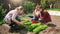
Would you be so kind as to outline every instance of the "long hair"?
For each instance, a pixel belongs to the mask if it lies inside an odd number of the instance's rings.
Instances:
[[[42,8],[41,15],[44,15],[44,10],[47,10],[47,8]]]

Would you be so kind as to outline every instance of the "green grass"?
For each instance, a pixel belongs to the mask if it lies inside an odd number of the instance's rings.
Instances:
[[[60,11],[60,8],[53,8],[51,9],[47,9],[49,10]]]

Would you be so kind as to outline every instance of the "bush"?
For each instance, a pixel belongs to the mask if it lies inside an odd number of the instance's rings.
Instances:
[[[34,10],[34,3],[29,1],[26,1],[26,3],[25,1],[23,5],[25,13],[31,13],[32,11],[33,8]]]
[[[6,11],[2,6],[2,4],[0,4],[0,19],[3,19],[4,16]]]

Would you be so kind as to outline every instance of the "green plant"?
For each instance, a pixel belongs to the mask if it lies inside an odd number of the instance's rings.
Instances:
[[[4,16],[6,11],[2,6],[2,4],[0,4],[0,19],[3,19]]]
[[[1,2],[0,5],[0,25],[4,23],[4,20],[3,19],[5,15],[6,10],[3,8]]]

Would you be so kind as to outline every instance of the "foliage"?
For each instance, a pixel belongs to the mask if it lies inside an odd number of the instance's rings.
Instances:
[[[4,23],[3,19],[6,11],[2,6],[1,2],[0,5],[0,25]]]
[[[33,8],[34,10],[34,3],[29,1],[25,1],[23,5],[25,13],[31,13],[32,11]]]
[[[2,6],[2,4],[0,4],[0,18],[1,20],[4,16],[6,11]]]
[[[44,8],[49,8],[49,2],[46,0],[42,1],[44,0],[41,0],[41,4],[43,7]]]

